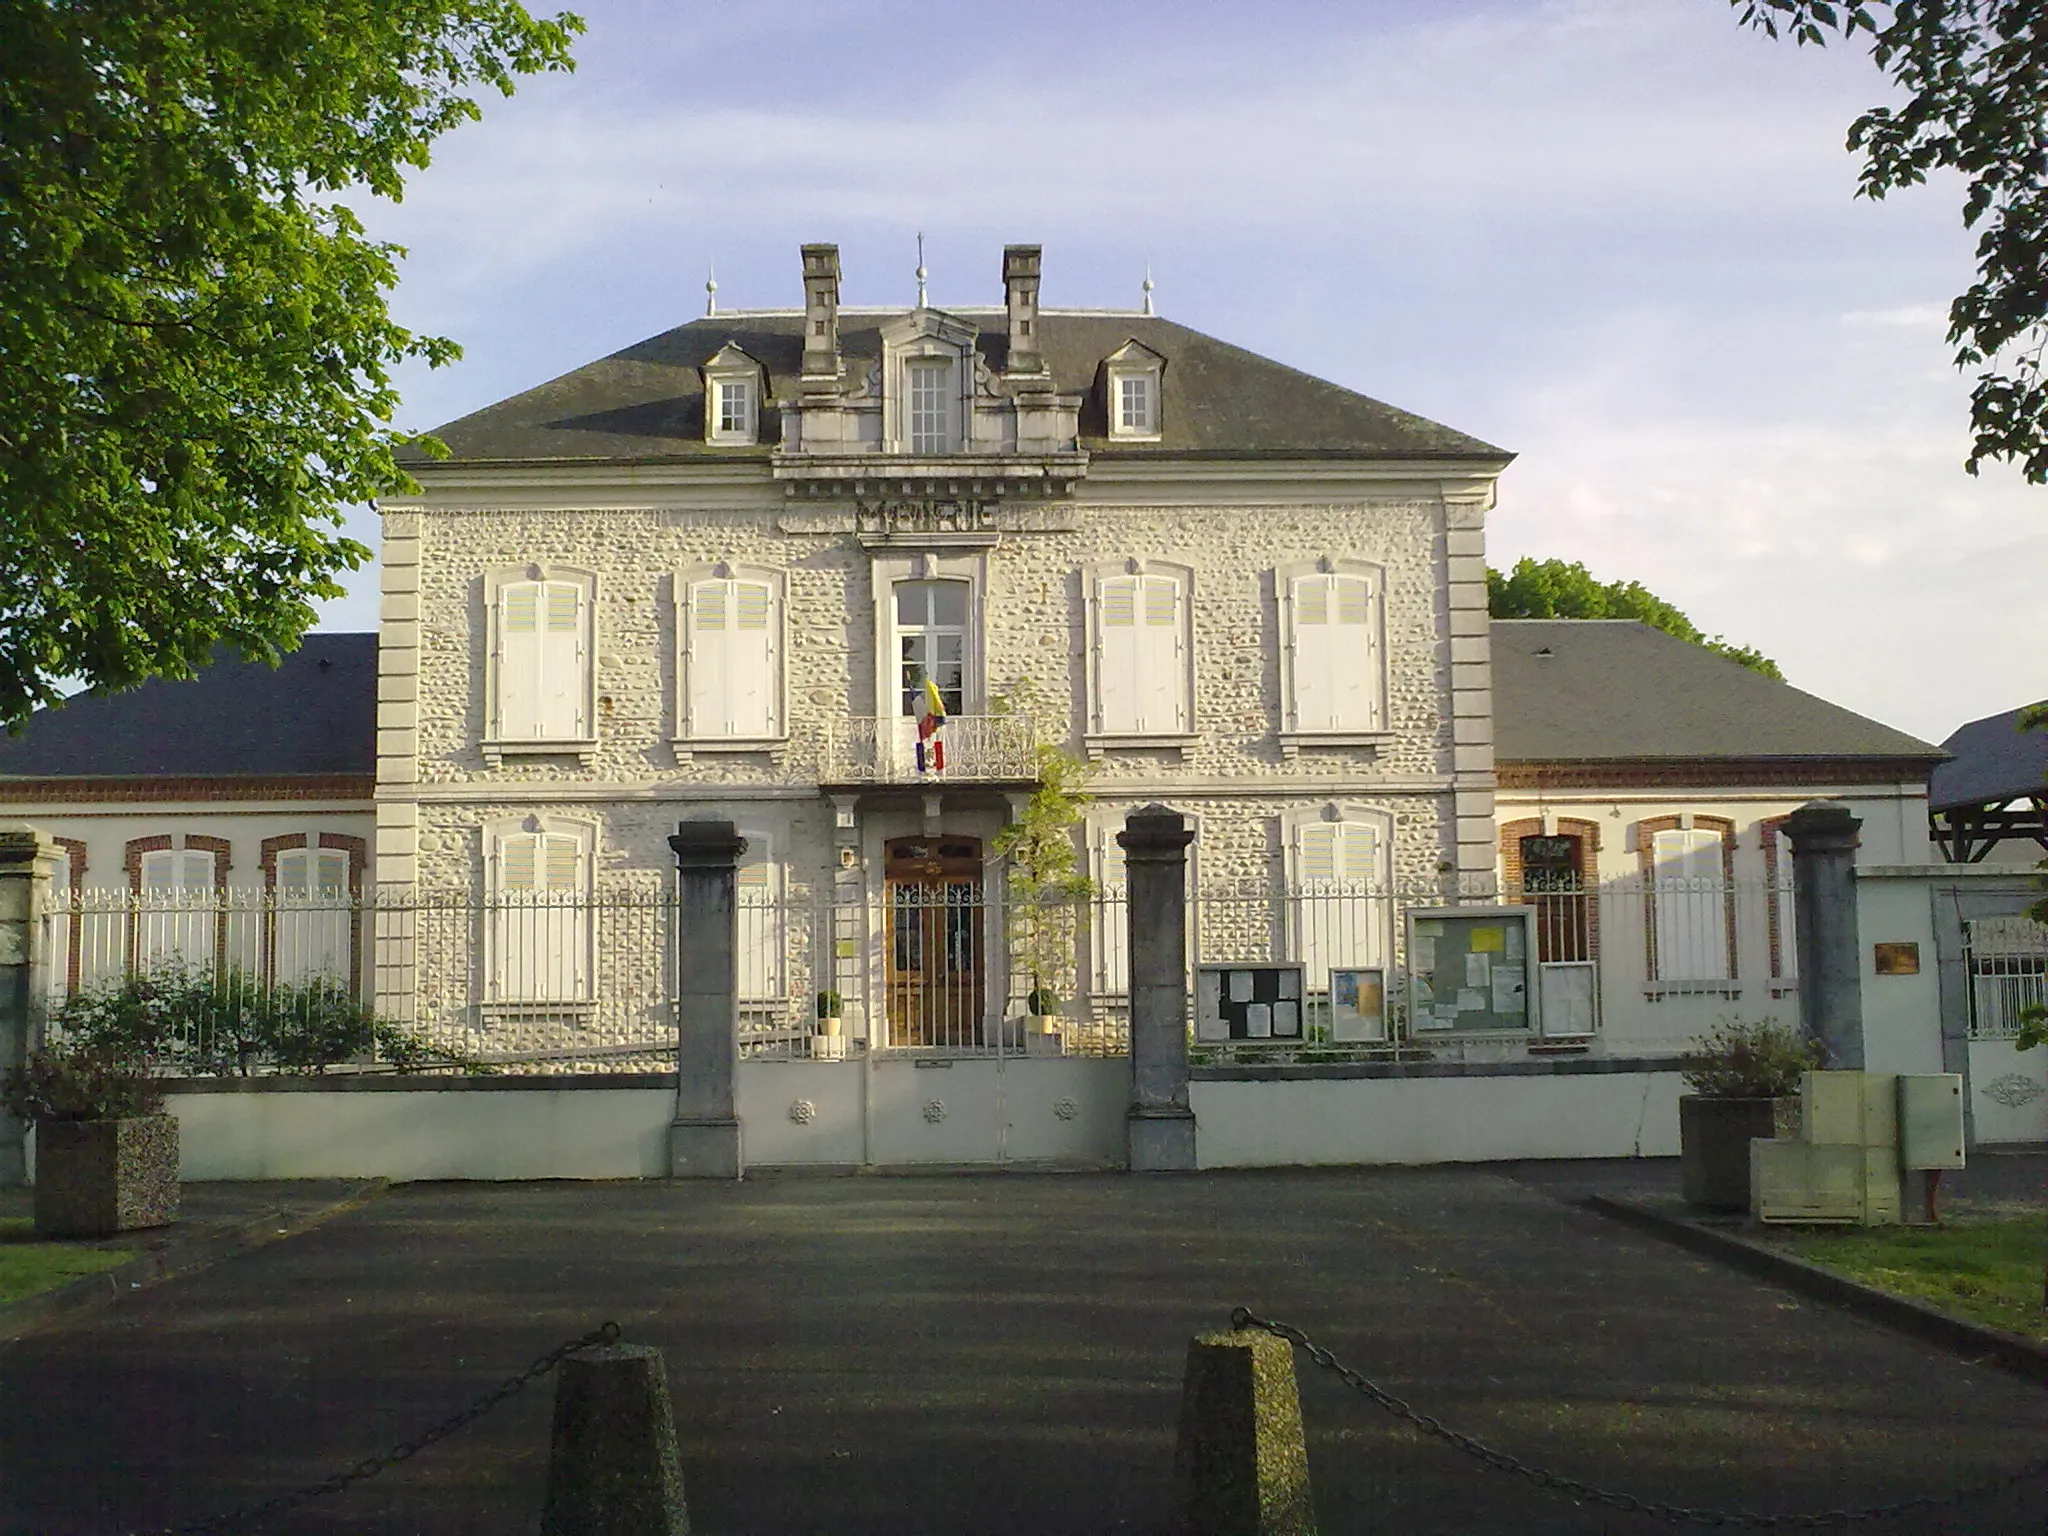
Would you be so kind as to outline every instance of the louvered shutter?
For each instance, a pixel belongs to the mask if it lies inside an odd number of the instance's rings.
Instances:
[[[1132,575],[1103,578],[1097,585],[1096,685],[1095,730],[1104,734],[1130,734],[1140,729],[1141,628],[1139,622],[1140,580]]]
[[[1722,838],[1718,832],[1702,829],[1658,830],[1653,837],[1653,912],[1657,979],[1677,981],[1717,981],[1729,978],[1726,929],[1728,896],[1723,883]]]
[[[582,846],[576,837],[560,833],[510,833],[499,840],[499,899],[496,915],[495,975],[497,996],[504,1001],[565,1001],[586,998],[589,978],[589,915],[587,909],[587,874]]]
[[[1297,953],[1307,969],[1307,984],[1313,992],[1328,989],[1330,968],[1384,966],[1385,938],[1391,914],[1390,899],[1385,890],[1380,830],[1369,822],[1307,822],[1297,827],[1295,837],[1296,894],[1293,925]]]
[[[1137,729],[1142,732],[1179,734],[1187,729],[1183,596],[1179,583],[1167,576],[1143,577]]]
[[[587,639],[589,627],[588,603],[583,588],[572,582],[546,582],[545,586],[538,715],[535,736],[545,739],[575,739],[588,735],[585,702],[588,662]]]
[[[1289,728],[1302,731],[1374,730],[1382,728],[1383,718],[1377,595],[1367,578],[1343,574],[1308,574],[1292,581],[1290,652],[1293,715]]]
[[[542,614],[543,588],[540,582],[515,582],[499,588],[495,655],[497,714],[493,735],[504,740],[528,740],[540,735],[543,658]]]
[[[691,583],[689,595],[689,714],[691,735],[706,738],[764,739],[781,735],[780,707],[781,617],[774,587],[768,582],[743,579],[710,579]]]
[[[348,908],[348,857],[343,851],[327,849],[285,850],[277,855],[275,888],[278,908],[274,916],[273,963],[276,979],[296,982],[316,975],[343,979],[350,970],[351,913]]]
[[[1123,994],[1129,990],[1129,942],[1128,871],[1126,851],[1116,840],[1116,828],[1110,826],[1098,832],[1096,866],[1100,897],[1092,905],[1093,923],[1094,991],[1100,994]]]
[[[200,966],[212,964],[217,915],[212,906],[214,891],[214,856],[209,852],[193,850],[157,850],[143,854],[141,865],[144,911],[140,914],[138,936],[141,961],[145,966],[158,963]]]
[[[772,842],[763,834],[750,831],[744,833],[748,846],[735,873],[739,997],[751,1001],[780,1001],[786,995],[783,981],[784,941],[781,896],[781,866],[774,860]]]

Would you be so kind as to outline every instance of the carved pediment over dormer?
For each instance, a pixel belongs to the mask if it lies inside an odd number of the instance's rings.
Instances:
[[[791,455],[865,454],[914,461],[1011,455],[1034,457],[1067,455],[1076,451],[1081,397],[1054,392],[1047,374],[1011,380],[995,370],[981,350],[985,333],[975,321],[927,306],[885,319],[876,329],[881,357],[871,365],[845,370],[832,391],[807,377],[799,397],[784,400],[783,453]]]

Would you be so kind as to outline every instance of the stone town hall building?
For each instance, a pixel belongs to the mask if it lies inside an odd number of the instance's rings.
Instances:
[[[1166,800],[1195,819],[1200,882],[1269,892],[1323,879],[1379,891],[1486,891],[1496,872],[1483,523],[1508,453],[1147,313],[1044,308],[1038,246],[1005,248],[1000,305],[949,310],[844,308],[836,246],[803,247],[801,308],[711,313],[439,429],[450,456],[411,463],[421,492],[385,500],[374,878],[383,886],[459,887],[498,896],[658,887],[674,870],[665,839],[684,818],[731,819],[750,841],[741,884],[796,912],[807,895],[884,916],[822,935],[778,923],[743,935],[743,990],[769,1009],[831,985],[881,1044],[963,1039],[1019,1007],[981,886],[992,840],[1032,788],[1037,740],[1091,758],[1088,870],[1112,890],[1122,878],[1114,833],[1131,807]],[[487,983],[503,1011],[586,994],[586,981],[498,965]],[[1377,903],[1342,955],[1308,953],[1311,967],[1391,961],[1392,906]],[[1118,939],[1102,934],[1079,986],[1117,991]],[[917,716],[935,688],[947,719],[921,768]],[[911,888],[958,893],[969,916],[918,913]]]

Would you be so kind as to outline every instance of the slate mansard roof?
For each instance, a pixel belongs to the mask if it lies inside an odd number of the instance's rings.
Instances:
[[[1038,340],[1058,392],[1083,395],[1079,446],[1099,455],[1165,458],[1364,458],[1505,463],[1513,456],[1485,442],[1164,319],[1138,314],[1064,312],[1040,310]],[[689,322],[434,430],[457,462],[721,460],[763,454],[781,439],[780,413],[771,402],[795,396],[801,369],[803,314],[794,310],[719,314]],[[761,363],[770,378],[759,446],[738,448],[705,444],[702,366],[730,342]],[[1110,441],[1097,379],[1104,360],[1134,338],[1165,358],[1161,440],[1137,445]],[[847,376],[858,378],[882,358],[880,328],[891,314],[840,310],[840,353]],[[978,354],[998,374],[1007,362],[1006,318],[999,308],[945,311],[979,327]],[[408,463],[431,462],[415,451]]]
[[[2023,731],[2018,723],[2023,710],[2018,708],[1964,724],[1943,743],[1953,759],[1936,770],[1930,785],[1930,809],[1935,812],[2001,803],[2048,793],[2048,730]]]
[[[1945,757],[1943,749],[1757,673],[1695,645],[1633,620],[1494,620],[1491,626],[1496,761],[1504,763],[1844,761],[1897,764],[1905,778],[1922,776]]]
[[[194,679],[180,681],[152,680],[124,692],[82,694],[32,715],[19,736],[0,732],[0,797],[11,779],[367,777],[374,773],[377,635],[314,633],[275,668],[221,651]]]

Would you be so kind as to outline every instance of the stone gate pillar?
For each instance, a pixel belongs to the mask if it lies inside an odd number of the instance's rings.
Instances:
[[[21,1064],[35,1040],[35,1012],[47,989],[40,968],[45,959],[38,929],[59,851],[38,830],[23,823],[0,825],[0,1075]],[[0,1186],[20,1185],[26,1182],[25,1124],[0,1109]]]
[[[1865,1061],[1861,1000],[1860,946],[1854,858],[1861,822],[1846,806],[1817,801],[1798,808],[1782,824],[1792,844],[1799,1003],[1804,1033],[1821,1042],[1826,1053],[1824,1068],[1862,1071]]]
[[[1186,943],[1186,850],[1194,835],[1180,813],[1154,803],[1131,813],[1117,840],[1126,853],[1128,902],[1131,1090],[1127,1121],[1128,1167],[1133,1171],[1190,1171],[1196,1168],[1196,1122],[1190,1106],[1187,1031],[1188,983]]]
[[[679,884],[676,943],[678,1062],[676,1107],[670,1137],[672,1178],[738,1179],[743,1173],[741,1129],[736,1113],[737,995],[736,866],[747,845],[730,821],[682,822],[669,842],[677,857]]]

